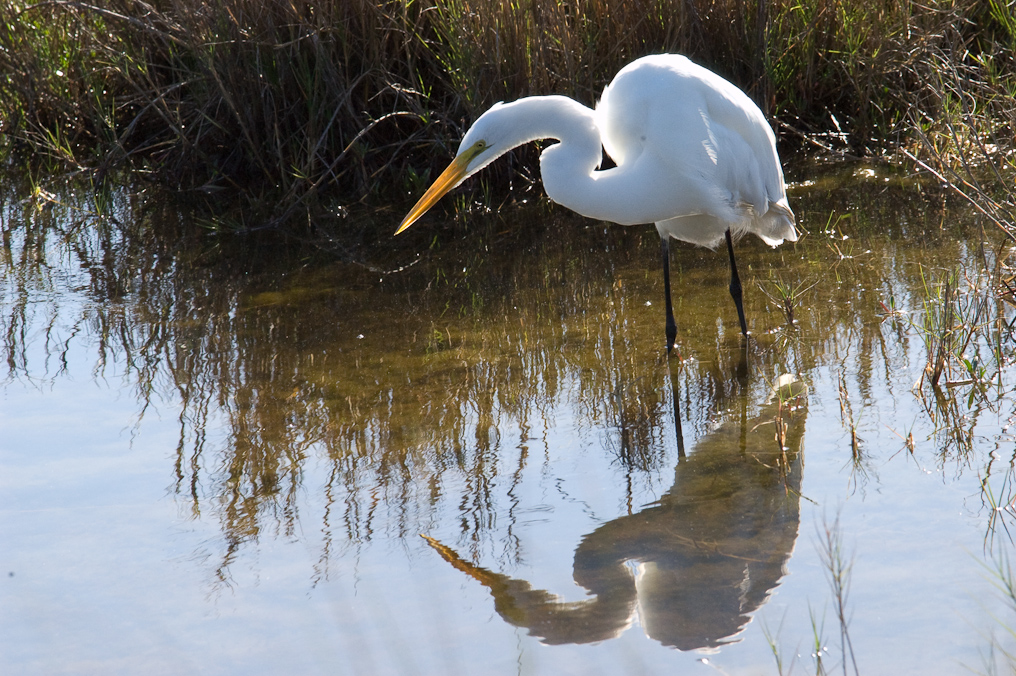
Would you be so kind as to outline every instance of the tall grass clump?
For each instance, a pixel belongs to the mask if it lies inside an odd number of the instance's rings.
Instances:
[[[99,180],[122,168],[203,197],[212,207],[237,206],[241,228],[293,223],[356,202],[375,204],[414,192],[447,161],[467,124],[492,103],[533,94],[563,93],[590,105],[619,67],[642,55],[667,51],[684,53],[742,87],[767,111],[786,141],[807,142],[857,155],[880,154],[916,138],[942,139],[943,110],[956,128],[969,110],[982,125],[961,137],[999,139],[983,143],[1007,152],[1013,145],[1006,116],[1016,83],[1012,67],[1013,11],[1003,0],[904,3],[863,0],[610,0],[486,0],[226,0],[217,4],[191,0],[26,3],[7,0],[0,5],[0,125],[7,157],[42,172],[67,167],[89,170]],[[535,180],[535,152],[525,149],[486,176],[495,192]],[[955,91],[953,72],[965,79],[962,93]]]
[[[924,169],[934,175],[982,214],[989,223],[1000,228],[1010,241],[1016,240],[1016,137],[1016,3],[1011,0],[990,0],[979,5],[978,30],[963,42],[964,50],[933,50],[927,58],[933,67],[922,70],[918,86],[923,105],[912,105],[907,113],[912,134],[903,152]]]
[[[441,121],[417,89],[417,73],[433,71],[431,51],[410,48],[420,42],[415,34],[424,9],[415,3],[348,0],[318,3],[242,0],[213,3],[179,0],[151,4],[129,0],[112,0],[99,7],[73,1],[4,6],[0,51],[3,132],[13,157],[34,162],[40,158],[95,170],[101,179],[110,168],[127,166],[174,188],[244,205],[249,225],[280,222],[313,206],[321,193],[338,185],[343,196],[370,197],[387,178],[422,162],[424,121]]]

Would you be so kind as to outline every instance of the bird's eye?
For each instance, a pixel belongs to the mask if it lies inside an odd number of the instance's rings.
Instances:
[[[482,140],[478,140],[474,145],[474,147],[477,151],[481,151],[485,149],[486,149],[487,145],[486,141]]]

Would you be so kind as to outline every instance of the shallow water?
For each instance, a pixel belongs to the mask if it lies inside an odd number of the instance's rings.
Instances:
[[[922,378],[928,351],[920,325],[949,270],[960,267],[959,308],[971,316],[999,247],[998,233],[914,182],[863,167],[800,168],[790,197],[807,236],[775,250],[747,238],[737,248],[752,339],[744,348],[727,286],[726,254],[675,245],[672,262],[680,355],[665,359],[659,245],[654,229],[605,226],[540,207],[475,221],[461,235],[430,219],[383,249],[318,256],[203,234],[177,212],[125,194],[112,196],[106,216],[94,217],[86,194],[66,186],[32,198],[14,186],[4,198],[0,312],[6,374],[0,400],[0,672],[33,674],[236,673],[424,674],[779,673],[772,642],[786,671],[839,670],[845,652],[829,575],[829,537],[842,548],[850,645],[860,673],[949,673],[990,670],[1016,621],[991,571],[1013,548],[1013,499],[1014,338],[989,319],[1014,317],[1005,303],[985,303],[964,354],[985,369],[974,383],[953,359],[938,395]],[[780,305],[780,286],[797,290],[792,325]]]

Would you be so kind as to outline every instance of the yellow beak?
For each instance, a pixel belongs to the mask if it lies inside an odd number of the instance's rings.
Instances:
[[[436,203],[440,198],[459,183],[465,175],[469,160],[474,154],[466,153],[456,158],[436,180],[425,193],[401,223],[395,235],[399,234],[408,228]]]

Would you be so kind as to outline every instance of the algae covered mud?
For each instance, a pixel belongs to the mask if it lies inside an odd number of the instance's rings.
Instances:
[[[658,236],[653,228],[621,228],[536,209],[475,222],[462,236],[422,227],[395,250],[354,262],[202,235],[180,212],[113,193],[101,219],[73,186],[4,195],[0,317],[4,362],[0,447],[0,670],[12,673],[337,673],[341,674],[784,673],[799,671],[950,673],[1008,668],[1016,616],[1004,589],[1014,524],[1013,305],[999,289],[1009,251],[991,227],[922,186],[866,166],[800,169],[790,196],[806,236],[775,251],[748,239],[737,246],[752,341],[743,349],[722,253],[682,247],[672,255],[680,360],[665,358]]]

